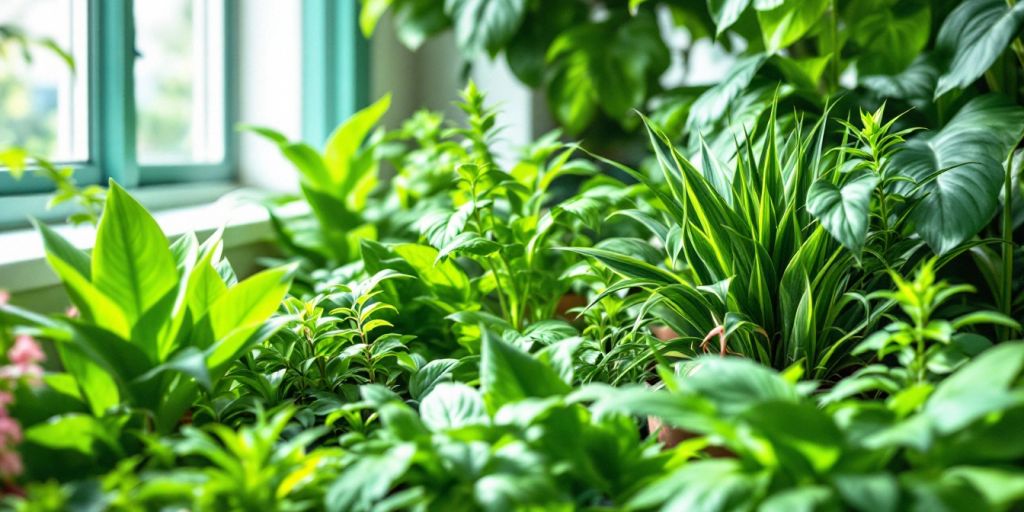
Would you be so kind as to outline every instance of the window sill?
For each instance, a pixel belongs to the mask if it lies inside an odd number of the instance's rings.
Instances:
[[[133,193],[148,208],[154,211],[154,217],[170,240],[188,232],[194,232],[202,239],[221,227],[225,227],[223,238],[226,249],[272,240],[273,234],[268,216],[263,206],[238,199],[247,190],[234,187],[224,188],[205,184],[186,187],[162,187],[150,192]],[[0,288],[15,294],[57,285],[59,281],[46,262],[42,240],[34,229],[24,228],[0,232]],[[52,227],[79,249],[92,250],[96,230],[91,226],[75,226],[61,224]],[[160,210],[159,202],[165,205],[173,199],[180,205],[184,196],[192,202],[201,197],[207,200],[204,204]],[[235,193],[219,199],[207,197],[217,188],[217,198],[229,190]],[[289,206],[296,208],[296,215],[301,202]],[[249,188],[248,192],[260,193]],[[292,213],[286,209],[285,215]]]

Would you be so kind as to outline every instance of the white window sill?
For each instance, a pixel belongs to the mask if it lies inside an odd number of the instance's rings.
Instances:
[[[205,204],[154,211],[154,217],[170,240],[188,232],[195,232],[201,240],[221,227],[226,227],[223,238],[226,249],[272,240],[273,233],[266,210],[258,204],[239,200],[236,194],[245,192],[237,189],[235,194]],[[59,281],[46,262],[42,239],[33,228],[0,231],[0,290],[18,293],[58,285]],[[74,226],[63,224],[53,226],[56,231],[81,250],[92,250],[96,230],[91,226]],[[294,207],[296,215],[303,205],[294,202],[285,213]],[[151,209],[159,208],[143,198],[139,199]],[[188,190],[182,187],[173,194],[188,194]],[[172,191],[164,190],[165,198]]]

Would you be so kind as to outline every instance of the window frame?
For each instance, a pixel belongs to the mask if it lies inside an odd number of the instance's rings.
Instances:
[[[316,148],[322,148],[327,139],[337,126],[368,104],[370,79],[369,44],[359,30],[359,11],[360,3],[354,0],[301,0],[302,36],[302,136],[304,141]]]
[[[223,84],[224,106],[223,118],[224,154],[222,161],[211,163],[189,163],[165,165],[140,165],[137,158],[134,80],[135,49],[134,0],[86,0],[88,31],[88,60],[78,66],[87,68],[89,92],[88,97],[89,160],[84,162],[54,162],[61,167],[71,167],[78,185],[105,184],[108,178],[127,188],[133,188],[193,182],[231,182],[237,177],[238,143],[234,127],[238,119],[238,59],[237,0],[224,0],[224,77]],[[8,171],[0,172],[0,197],[50,194],[54,190],[51,181],[28,171],[17,181]],[[0,224],[18,223],[27,214],[43,214],[44,201],[39,201],[39,211],[15,212],[0,210]]]

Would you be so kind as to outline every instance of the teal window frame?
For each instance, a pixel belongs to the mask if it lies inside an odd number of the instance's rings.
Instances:
[[[353,0],[302,0],[302,136],[305,142],[320,148],[336,127],[368,103],[370,78],[369,45],[360,32],[358,23],[360,2]]]
[[[72,167],[76,181],[81,185],[103,184],[111,177],[124,187],[133,188],[191,182],[230,182],[237,176],[238,146],[234,125],[237,121],[237,79],[238,73],[237,0],[225,0],[224,25],[225,42],[224,99],[224,156],[221,162],[172,165],[140,165],[137,158],[136,141],[134,79],[134,62],[135,58],[133,0],[87,0],[88,44],[89,114],[89,161],[57,164],[63,167]],[[16,180],[7,172],[0,172],[0,197],[47,194],[54,190],[51,182],[31,172]],[[22,218],[28,212],[8,212],[0,208],[0,217],[15,216]],[[12,219],[0,219],[6,225]]]

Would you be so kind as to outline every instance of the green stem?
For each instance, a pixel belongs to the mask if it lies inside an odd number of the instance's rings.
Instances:
[[[999,300],[1002,313],[1008,316],[1012,316],[1012,295],[1013,255],[1014,243],[1013,239],[1012,212],[1013,195],[1012,191],[1013,165],[1016,147],[1024,139],[1023,135],[1010,151],[1007,161],[1003,187],[1004,196],[1003,204],[1001,233],[1002,243],[1002,280]],[[1014,333],[1012,327],[1004,327],[1000,329],[1000,340],[1010,339]]]

